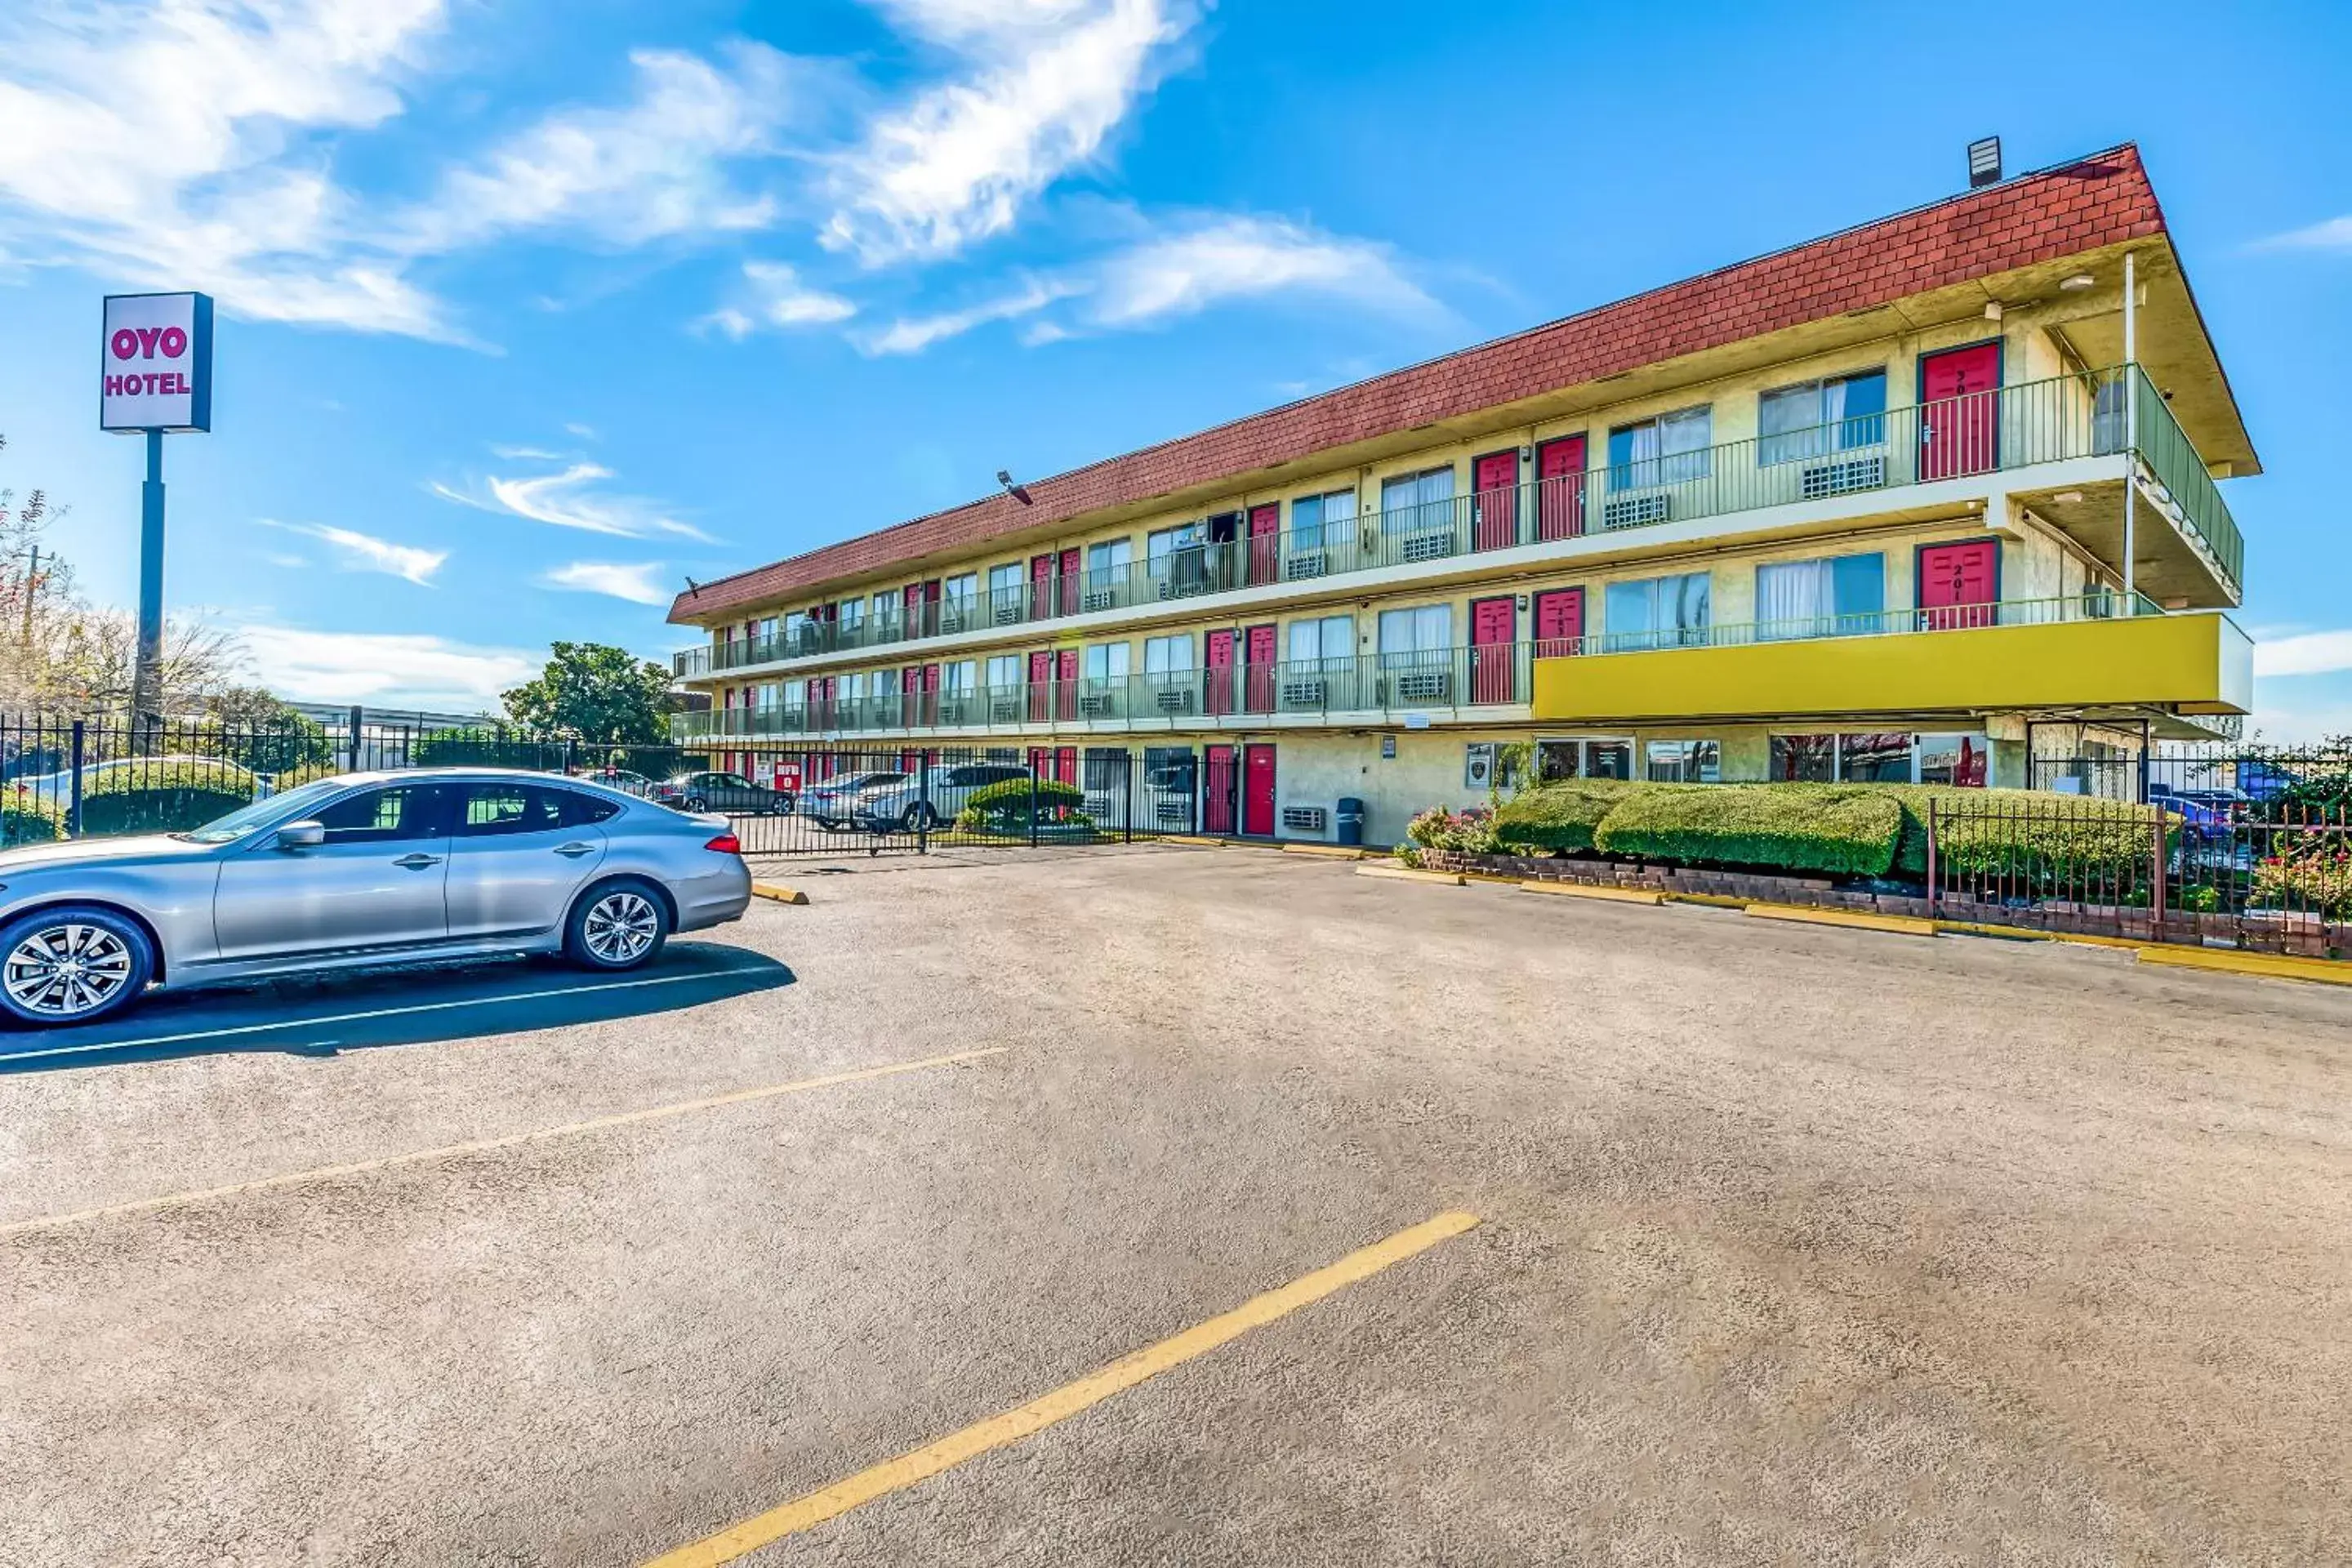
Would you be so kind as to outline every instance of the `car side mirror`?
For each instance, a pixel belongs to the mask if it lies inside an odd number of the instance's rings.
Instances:
[[[325,828],[321,823],[312,820],[303,820],[282,825],[275,834],[275,846],[281,850],[317,847],[324,842]]]

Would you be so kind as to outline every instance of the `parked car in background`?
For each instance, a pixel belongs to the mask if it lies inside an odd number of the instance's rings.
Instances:
[[[603,786],[641,798],[651,798],[656,782],[647,775],[624,769],[609,767],[590,770],[579,775]]]
[[[831,830],[847,829],[856,826],[858,807],[869,795],[908,783],[912,775],[901,771],[872,771],[840,776],[807,786],[800,793],[798,814],[812,817],[821,828]]]
[[[853,816],[856,826],[873,832],[914,832],[937,828],[954,820],[972,794],[988,784],[1031,776],[1029,768],[1015,763],[978,763],[932,766],[919,774],[907,776],[900,783],[870,790],[859,799]]]
[[[559,951],[591,970],[630,970],[654,958],[670,934],[735,921],[748,905],[751,883],[737,838],[723,817],[687,816],[592,784],[516,769],[432,769],[328,777],[243,805],[193,831],[56,842],[0,852],[0,1017],[28,1025],[89,1024],[131,1004],[152,984],[177,988],[259,975]]]
[[[2227,837],[2232,834],[2237,824],[2248,817],[2253,802],[2242,792],[2227,788],[2179,788],[2157,783],[2148,788],[2148,803],[2182,817],[2184,831],[2198,837]]]
[[[688,812],[714,811],[740,815],[790,815],[795,808],[797,795],[790,790],[778,790],[760,785],[734,773],[711,771],[685,773],[651,785],[649,799]]]

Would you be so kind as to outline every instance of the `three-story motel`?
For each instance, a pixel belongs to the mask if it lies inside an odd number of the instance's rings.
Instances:
[[[723,579],[678,596],[670,618],[709,632],[675,667],[712,707],[677,720],[678,737],[748,772],[821,776],[877,753],[992,752],[1077,781],[1089,752],[1126,752],[1147,776],[1193,791],[1201,828],[1255,837],[1328,837],[1339,798],[1366,801],[1368,838],[1396,840],[1414,810],[1477,798],[1500,746],[1528,740],[1538,773],[1685,780],[1887,780],[2070,787],[2081,757],[2130,758],[2156,741],[2225,733],[2251,706],[2251,646],[2225,613],[2240,602],[2243,546],[2216,480],[2259,472],[2255,453],[2135,146],[1997,184],[1408,368]]]

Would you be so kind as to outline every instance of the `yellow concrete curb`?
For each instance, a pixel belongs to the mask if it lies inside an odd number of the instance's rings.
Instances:
[[[1936,922],[1925,919],[1872,913],[1841,909],[1757,903],[1747,904],[1745,912],[1751,917],[1795,922],[1862,929],[1929,937],[1936,935]]]
[[[1706,907],[1744,910],[1749,907],[1750,900],[1733,896],[1670,891],[1665,891],[1661,893],[1663,902],[1696,905]]]
[[[751,889],[753,896],[787,905],[806,906],[810,901],[805,892],[783,885],[754,881]]]
[[[1363,864],[1356,868],[1357,875],[1396,879],[1408,879],[1455,886],[1464,886],[1464,879],[1459,873],[1431,871],[1393,865]]]
[[[1363,847],[1295,842],[1280,846],[1286,853],[1351,860],[1361,860],[1368,858],[1368,853]]]
[[[1226,841],[1218,838],[1188,835],[1161,835],[1159,842],[1213,848],[1223,847]]]
[[[2342,985],[2352,985],[2352,963],[2238,951],[2180,947],[2140,946],[2137,957],[2143,963]]]
[[[2046,942],[2135,951],[2149,945],[2145,939],[2130,939],[2022,927],[2011,927],[1990,923],[1947,921],[1938,919],[1935,922],[1938,935],[1966,934],[2016,941]]]
[[[1600,885],[1536,880],[1520,880],[1517,884],[1520,890],[1540,893],[1656,906],[1665,902],[1665,895],[1660,890]]]

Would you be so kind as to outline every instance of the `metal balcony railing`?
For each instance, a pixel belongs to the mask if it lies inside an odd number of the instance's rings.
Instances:
[[[712,671],[1105,611],[1210,597],[1241,589],[1456,558],[1488,551],[1648,528],[1801,502],[1813,502],[2084,458],[2124,455],[2136,426],[2140,473],[2162,497],[2164,512],[2235,587],[2242,568],[2242,539],[2212,479],[2163,400],[2136,364],[2019,384],[1801,429],[1632,461],[1299,529],[1152,551],[1120,566],[1034,579],[1008,591],[951,594],[844,620],[800,620],[772,637],[722,640],[707,650]]]
[[[1828,638],[2045,625],[2117,618],[2126,614],[2125,595],[2110,590],[2097,589],[2064,596],[1925,608],[1911,608],[1633,631],[1600,632],[1572,638],[1552,639],[1536,645],[1536,658],[1588,657],[1690,647],[1718,647]],[[2137,615],[2160,616],[2165,612],[2145,595],[2135,595]]]

